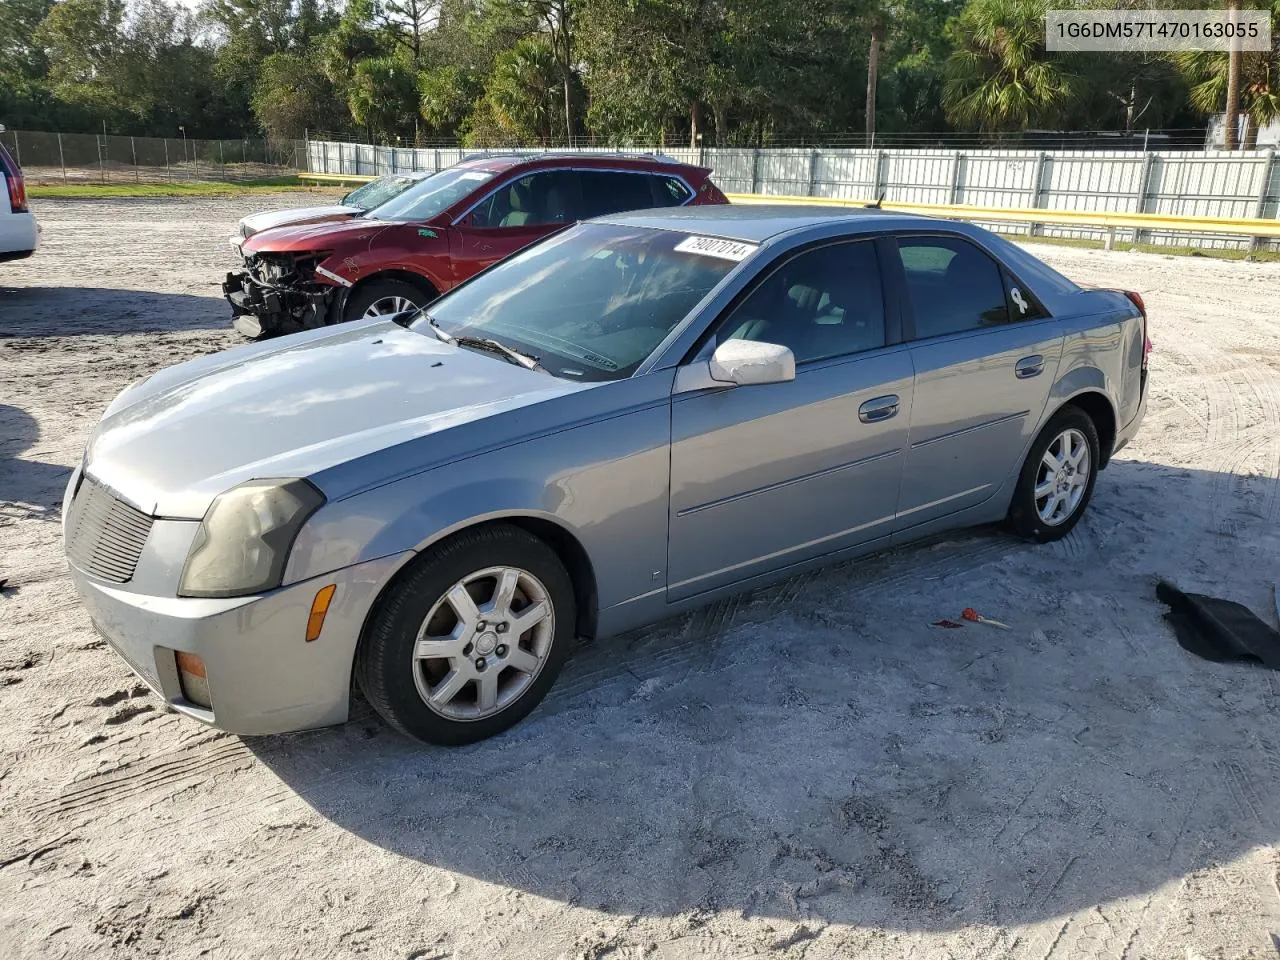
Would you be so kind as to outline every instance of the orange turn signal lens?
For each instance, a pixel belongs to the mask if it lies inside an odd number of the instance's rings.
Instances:
[[[306,642],[313,642],[320,636],[326,616],[336,590],[336,585],[330,584],[320,589],[314,599],[309,616],[305,638]]]
[[[206,668],[200,656],[182,651],[175,651],[175,660],[178,671],[178,677],[183,697],[192,704],[207,709],[211,709],[211,697]]]
[[[175,652],[177,666],[180,671],[200,678],[207,678],[206,669],[201,658],[197,655],[181,651]]]

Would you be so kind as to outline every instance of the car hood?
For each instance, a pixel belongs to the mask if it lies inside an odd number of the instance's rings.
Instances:
[[[385,221],[373,220],[366,217],[354,217],[346,220],[282,226],[264,230],[246,239],[241,250],[247,256],[262,253],[301,253],[333,249],[367,241],[386,228],[398,225]]]
[[[240,222],[242,236],[251,236],[262,231],[286,225],[312,224],[346,219],[362,212],[360,207],[342,205],[329,205],[264,212],[243,218]]]
[[[309,477],[333,466],[460,425],[587,387],[511,364],[501,358],[453,346],[385,320],[308,333],[228,351],[172,367],[125,391],[110,405],[91,439],[86,456],[87,472],[147,512],[168,518],[200,518],[217,494],[250,479]],[[332,500],[345,492],[321,487]]]

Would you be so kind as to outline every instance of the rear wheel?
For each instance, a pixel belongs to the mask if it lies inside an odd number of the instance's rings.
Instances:
[[[437,744],[455,745],[477,741],[501,732],[527,715],[548,692],[572,647],[576,614],[572,582],[558,556],[547,544],[517,527],[500,524],[463,533],[423,556],[378,604],[357,654],[356,677],[369,702],[392,726],[414,738]]]
[[[397,280],[374,280],[355,291],[345,306],[343,314],[344,321],[386,317],[423,307],[434,298],[412,284]]]
[[[1100,446],[1095,425],[1085,412],[1075,406],[1066,406],[1053,417],[1033,442],[1013,496],[1007,521],[1014,531],[1039,542],[1049,542],[1066,536],[1081,518],[1091,498],[1100,461]]]

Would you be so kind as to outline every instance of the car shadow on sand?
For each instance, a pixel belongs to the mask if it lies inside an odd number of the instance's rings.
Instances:
[[[27,411],[0,402],[0,523],[7,519],[44,519],[54,521],[59,520],[62,495],[73,468],[43,461],[18,458],[39,440],[39,425]]]
[[[424,748],[391,732],[360,702],[345,727],[247,741],[260,759],[325,818],[379,847],[419,861],[554,899],[623,914],[662,915],[717,910],[898,929],[950,929],[974,923],[1024,924],[1139,895],[1280,840],[1280,741],[1271,733],[1280,702],[1272,674],[1256,667],[1201,662],[1178,647],[1154,597],[1155,579],[1172,575],[1186,588],[1221,592],[1243,569],[1273,569],[1280,547],[1249,491],[1275,497],[1275,480],[1119,460],[1103,474],[1090,513],[1066,541],[1035,547],[991,529],[958,534],[805,575],[579,651],[545,704],[521,725],[493,740],[458,749]],[[931,623],[971,605],[1011,626],[941,629]],[[1261,578],[1234,587],[1234,597],[1266,612]],[[1183,496],[1188,504],[1230,504],[1175,511],[1168,504]]]
[[[230,308],[212,284],[208,296],[121,289],[72,286],[8,286],[0,278],[0,342],[10,337],[56,337],[193,330],[224,330],[232,337]]]

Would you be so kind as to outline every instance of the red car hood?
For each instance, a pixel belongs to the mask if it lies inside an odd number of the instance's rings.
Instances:
[[[357,217],[336,222],[325,222],[284,226],[264,230],[248,238],[241,247],[245,256],[261,253],[302,253],[320,250],[331,250],[369,241],[376,235],[387,228],[404,225],[397,223]]]

